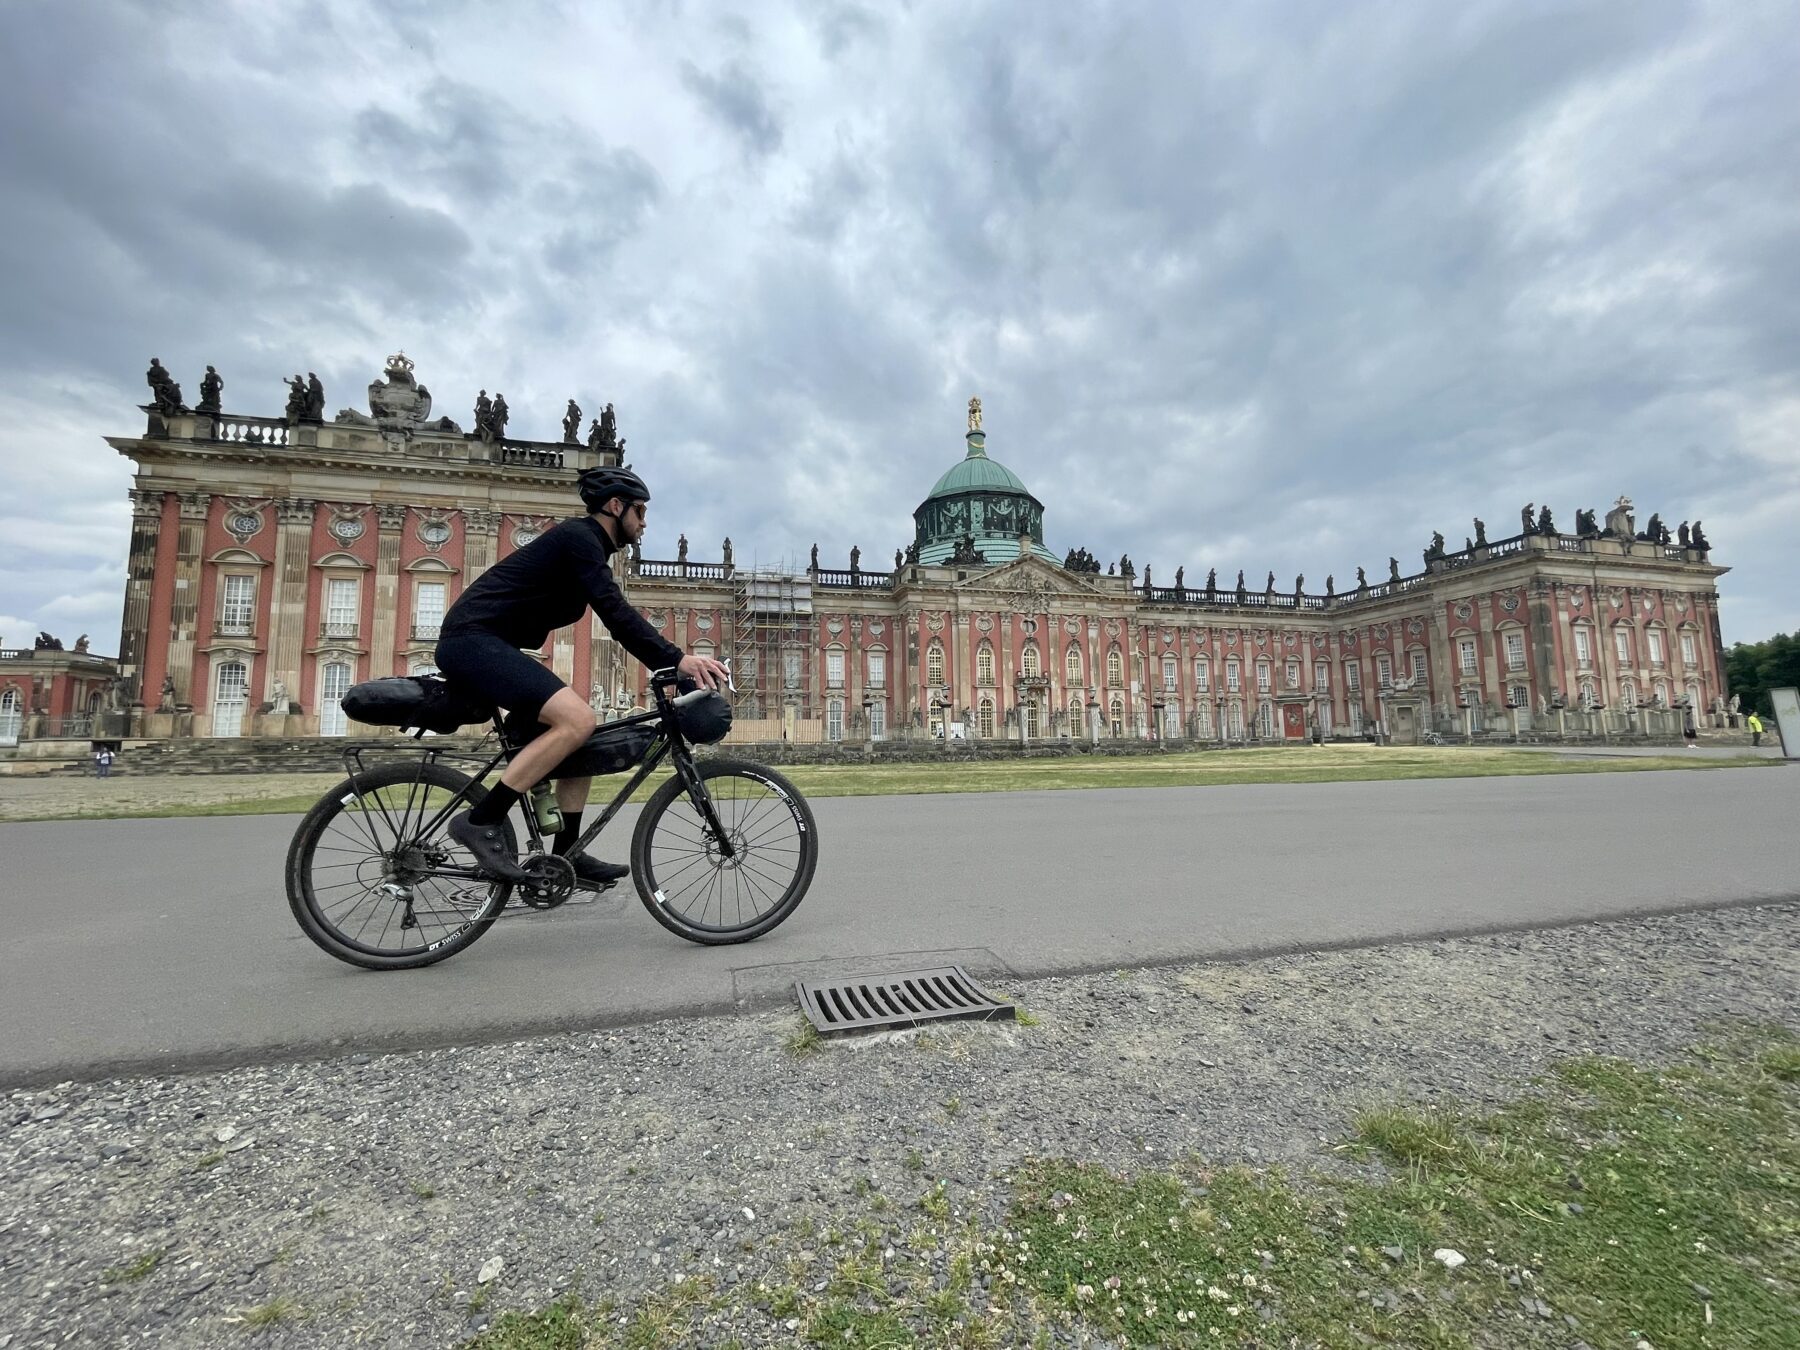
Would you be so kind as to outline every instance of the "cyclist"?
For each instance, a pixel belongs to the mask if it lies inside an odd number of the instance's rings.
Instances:
[[[727,682],[727,668],[709,656],[682,653],[629,605],[614,579],[609,560],[615,552],[642,538],[650,492],[640,477],[628,467],[598,467],[582,472],[577,486],[588,514],[565,520],[489,569],[459,597],[444,618],[436,651],[437,667],[449,681],[509,711],[514,725],[544,727],[512,759],[498,783],[479,804],[449,821],[448,832],[472,853],[485,872],[515,883],[529,878],[506,847],[499,825],[507,811],[594,731],[597,719],[587,703],[544,665],[521,650],[540,648],[553,630],[578,621],[590,606],[625,650],[652,669],[674,667],[704,688],[715,689]],[[555,790],[564,821],[552,847],[569,860],[579,884],[602,890],[629,874],[629,868],[570,851],[579,837],[591,778],[559,779]]]

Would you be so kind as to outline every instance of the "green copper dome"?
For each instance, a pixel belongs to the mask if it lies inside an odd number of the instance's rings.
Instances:
[[[954,465],[941,476],[928,495],[929,500],[968,491],[997,491],[1029,495],[1022,481],[1011,470],[987,456],[980,436],[971,436],[966,457]]]
[[[965,457],[943,474],[914,513],[917,559],[925,565],[999,565],[1019,558],[1021,535],[1030,536],[1030,552],[1051,562],[1059,561],[1042,543],[1043,507],[1014,473],[987,455],[977,413],[972,410]],[[980,562],[971,561],[974,553],[980,555]]]

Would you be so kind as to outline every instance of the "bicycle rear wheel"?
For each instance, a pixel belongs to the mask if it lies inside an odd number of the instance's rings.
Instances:
[[[471,779],[445,765],[409,762],[380,765],[337,786],[312,808],[295,833],[286,863],[289,905],[304,932],[322,949],[343,961],[369,969],[407,969],[433,964],[467,948],[489,928],[507,901],[512,886],[477,875],[474,859],[440,827],[427,837],[421,834],[424,827]],[[473,784],[464,799],[469,807],[486,797],[486,788]],[[501,822],[508,846],[517,848],[510,820]]]
[[[646,908],[664,927],[688,940],[711,946],[752,940],[774,929],[798,906],[810,884],[817,861],[817,832],[809,806],[795,787],[775,771],[739,760],[711,759],[694,765],[733,850],[729,858],[688,795],[679,773],[663,783],[644,806],[633,834],[631,857],[635,884]]]

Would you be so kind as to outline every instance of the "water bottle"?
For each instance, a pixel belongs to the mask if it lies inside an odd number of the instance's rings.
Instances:
[[[553,784],[545,779],[532,788],[529,793],[531,808],[541,833],[553,836],[562,829],[563,819],[555,794]]]

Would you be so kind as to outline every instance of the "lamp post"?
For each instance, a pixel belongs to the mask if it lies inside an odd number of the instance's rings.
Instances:
[[[865,738],[865,758],[872,756],[873,731],[871,717],[871,710],[874,704],[874,699],[865,693],[862,702]]]

